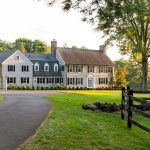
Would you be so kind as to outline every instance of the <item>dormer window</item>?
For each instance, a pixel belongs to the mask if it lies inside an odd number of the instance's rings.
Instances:
[[[37,63],[35,63],[34,67],[34,71],[39,71],[39,64]]]
[[[54,72],[58,72],[58,64],[55,64],[54,67]]]
[[[49,71],[49,67],[48,63],[45,63],[44,67],[44,71]]]

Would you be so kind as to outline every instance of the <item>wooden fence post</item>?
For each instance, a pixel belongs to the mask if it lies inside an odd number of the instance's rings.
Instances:
[[[128,128],[131,128],[132,127],[132,123],[131,123],[130,119],[132,119],[132,112],[130,108],[133,104],[133,100],[132,100],[131,96],[133,96],[133,92],[134,91],[130,90],[128,92],[128,120],[127,124]]]
[[[125,118],[123,113],[124,109],[125,95],[124,97],[125,89],[123,86],[122,91],[122,95],[121,108],[121,119],[124,120],[124,118]]]

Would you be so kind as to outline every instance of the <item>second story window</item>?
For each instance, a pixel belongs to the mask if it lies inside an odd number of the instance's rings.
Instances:
[[[94,66],[88,66],[88,71],[89,73],[92,72],[94,73]]]
[[[22,65],[22,72],[29,72],[29,66],[27,65]]]
[[[112,67],[107,67],[107,72],[112,73],[113,69]]]
[[[83,72],[83,66],[82,65],[78,65],[77,68],[77,72]]]
[[[47,62],[44,66],[44,71],[49,71],[49,66]]]
[[[17,54],[17,60],[21,59],[20,58]]]
[[[15,65],[8,65],[8,72],[15,72]]]
[[[58,70],[58,64],[55,64],[54,67],[54,72],[57,72]]]
[[[35,63],[34,67],[34,71],[39,71],[39,64],[37,63]]]

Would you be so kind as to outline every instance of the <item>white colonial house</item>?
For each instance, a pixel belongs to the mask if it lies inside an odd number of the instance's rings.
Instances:
[[[80,87],[93,88],[112,87],[112,84],[114,72],[114,64],[109,58],[106,53],[106,49],[101,46],[99,50],[83,50],[77,49],[63,48],[57,47],[57,41],[53,40],[51,43],[51,54],[42,54],[26,53],[22,53],[18,50],[14,51],[8,51],[0,52],[0,88],[6,89],[8,85],[25,85],[30,87],[33,86],[47,87],[62,84],[66,87]]]

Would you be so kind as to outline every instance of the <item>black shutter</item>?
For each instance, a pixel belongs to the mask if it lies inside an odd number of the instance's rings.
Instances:
[[[83,64],[81,67],[81,72],[83,72]]]
[[[89,72],[89,65],[88,67],[88,74]]]
[[[10,66],[8,64],[8,73],[10,70]]]
[[[27,72],[29,72],[29,66],[27,66]]]
[[[39,84],[39,78],[37,78],[37,84]]]
[[[69,65],[67,67],[68,69],[68,73],[69,71]]]
[[[22,67],[22,73],[23,71],[23,65]]]
[[[62,79],[61,82],[62,84],[63,82],[63,78],[60,79]]]
[[[76,79],[76,86],[77,84],[77,77]]]
[[[7,84],[9,84],[9,76],[7,79]]]
[[[92,71],[94,74],[94,65],[93,67],[93,71]]]
[[[43,84],[45,84],[45,78],[43,78]]]
[[[69,85],[69,78],[67,78],[67,85]]]
[[[75,78],[73,78],[73,86],[75,82]]]
[[[15,64],[14,66],[14,73],[15,71]]]
[[[83,78],[81,78],[81,85],[83,85]]]
[[[27,83],[29,83],[29,77],[27,77]]]
[[[21,77],[21,83],[23,83],[23,77]]]
[[[14,83],[16,83],[16,77],[14,77]]]

